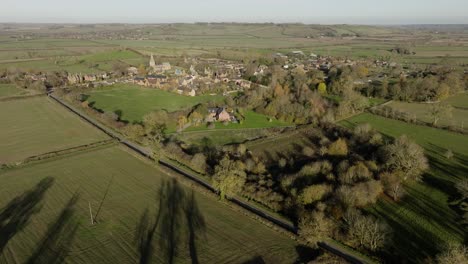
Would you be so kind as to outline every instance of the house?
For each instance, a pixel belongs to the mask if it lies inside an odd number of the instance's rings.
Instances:
[[[251,82],[246,80],[240,79],[236,79],[238,80],[235,80],[236,85],[241,87],[242,88],[249,89],[251,86]]]
[[[192,88],[190,92],[188,94],[189,96],[194,97],[196,95],[196,91]]]
[[[138,70],[137,68],[132,66],[133,67],[129,67],[127,68],[127,72],[128,74],[134,76],[132,75],[136,75],[138,74]]]
[[[151,87],[160,87],[161,85],[166,83],[167,79],[168,78],[164,75],[148,75],[145,80],[144,82],[144,86]]]
[[[133,79],[133,83],[136,84],[144,86],[145,84],[145,78],[140,77],[136,77]]]
[[[184,75],[185,73],[185,71],[181,69],[177,68],[175,70],[175,75],[180,76],[180,75]]]
[[[231,114],[228,113],[225,107],[211,107],[213,108],[208,108],[208,113],[209,113],[206,119],[207,119],[208,122],[215,122],[213,121],[226,122],[231,121]]]
[[[84,80],[87,82],[93,82],[97,80],[97,77],[94,75],[90,74],[86,74],[85,76],[84,74]]]
[[[180,81],[180,85],[184,86],[191,85],[193,84],[194,78],[193,76],[188,76],[184,78]]]

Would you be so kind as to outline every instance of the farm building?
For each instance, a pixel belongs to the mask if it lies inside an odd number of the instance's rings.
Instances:
[[[209,113],[206,119],[207,119],[208,122],[212,122],[216,121],[223,122],[228,122],[232,120],[231,115],[227,110],[225,107],[211,107],[213,108],[208,108],[208,113]]]

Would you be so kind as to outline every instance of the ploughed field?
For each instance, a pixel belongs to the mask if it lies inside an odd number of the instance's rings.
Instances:
[[[172,173],[136,156],[125,147],[114,144],[107,144],[87,148],[58,156],[0,170],[0,263],[24,263],[31,261],[38,263],[149,263],[240,263],[251,261],[274,263],[290,263],[297,259],[300,248],[295,241],[232,209],[211,196],[200,193],[177,181]],[[11,147],[5,156],[21,158],[37,151],[42,152],[55,148],[77,145],[77,141],[103,140],[107,137],[74,116],[65,109],[46,98],[36,98],[1,102],[0,106],[7,112],[17,115],[18,122],[7,121],[6,116],[0,116],[17,129],[8,134],[7,142],[20,147]],[[40,138],[44,138],[44,144],[37,143]],[[53,144],[57,139],[61,145]],[[4,105],[10,102],[17,105]],[[28,145],[34,149],[28,151]],[[94,224],[90,223],[93,216]]]
[[[90,125],[66,110],[51,99],[44,96],[14,100],[0,102],[0,119],[2,122],[2,127],[0,130],[0,164],[7,163],[18,162],[29,157],[88,144],[108,139],[106,135],[94,129]]]
[[[457,214],[459,199],[455,188],[455,184],[466,177],[468,170],[468,136],[451,132],[445,130],[411,124],[370,114],[365,113],[340,122],[343,126],[352,127],[358,124],[367,123],[384,135],[391,137],[398,137],[405,134],[424,148],[430,164],[430,168],[423,176],[422,182],[406,184],[407,195],[400,202],[396,203],[385,197],[381,198],[373,208],[368,208],[369,212],[386,221],[394,230],[393,243],[389,254],[393,255],[397,254],[413,261],[421,261],[437,252],[442,251],[448,242],[454,242],[463,243],[466,236],[466,231],[462,224],[461,216]],[[449,149],[455,154],[452,159],[447,159],[443,154]]]

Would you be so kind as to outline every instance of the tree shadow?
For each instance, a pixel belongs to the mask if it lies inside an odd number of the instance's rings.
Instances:
[[[242,263],[243,264],[264,264],[266,263],[263,258],[262,256],[256,256]]]
[[[197,251],[196,246],[197,234],[204,233],[206,230],[206,226],[204,218],[199,209],[194,195],[194,191],[192,190],[190,195],[187,199],[185,210],[186,221],[188,226],[189,232],[189,236],[188,240],[191,259],[193,264],[199,263]]]
[[[39,263],[46,263],[50,264],[57,263],[63,263],[67,255],[67,252],[73,242],[78,226],[78,222],[73,222],[73,218],[75,214],[75,206],[79,198],[79,196],[76,192],[70,199],[54,222],[49,227],[41,242],[27,262],[28,264]]]
[[[94,221],[98,222],[98,217],[101,210],[104,202],[108,194],[110,188],[112,184],[114,179],[114,175],[112,175],[111,179],[110,179],[105,191],[103,197],[101,201],[94,217]]]
[[[316,249],[303,245],[299,245],[295,247],[298,257],[296,261],[293,263],[307,263],[315,259],[320,255],[321,251],[320,249],[316,248]]]
[[[45,193],[54,183],[54,178],[48,177],[39,182],[36,186],[13,199],[0,211],[0,254],[11,238],[12,238],[28,224],[30,218],[41,209],[39,205],[43,198]]]
[[[158,248],[161,250],[158,255],[166,263],[174,263],[180,245],[183,244],[182,238],[187,236],[189,252],[192,263],[199,263],[196,244],[198,239],[204,234],[206,226],[204,218],[199,209],[193,192],[188,196],[185,191],[175,179],[171,180],[163,183],[159,189],[157,197],[159,204],[154,215],[147,208],[143,213],[138,224],[135,240],[139,256],[139,264],[151,263],[154,256],[156,254],[155,249],[156,236],[159,235]]]

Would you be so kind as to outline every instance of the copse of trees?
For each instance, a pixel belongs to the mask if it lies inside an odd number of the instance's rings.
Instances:
[[[371,96],[384,98],[411,102],[414,101],[422,102],[431,101],[433,102],[443,100],[452,95],[454,95],[467,89],[467,84],[465,74],[452,70],[438,70],[433,72],[428,70],[429,71],[413,75],[406,75],[400,72],[392,76],[385,77],[379,82],[364,85],[360,90],[363,93],[367,96]]]

